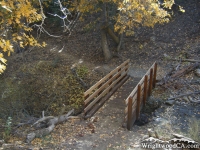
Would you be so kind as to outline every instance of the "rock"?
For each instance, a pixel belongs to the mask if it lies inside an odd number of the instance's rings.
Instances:
[[[189,97],[184,96],[183,99],[184,100],[187,102],[189,102],[191,101],[187,98]]]
[[[148,129],[148,136],[151,137],[155,137],[155,134],[153,130],[152,129]]]
[[[4,140],[0,140],[0,146],[6,142]]]
[[[195,70],[195,74],[199,77],[200,77],[200,68],[199,68]]]
[[[163,118],[156,118],[155,120],[155,124],[159,126],[162,126],[167,127],[165,126],[171,123],[167,120]]]
[[[189,101],[193,101],[193,98],[190,96],[188,96]]]
[[[168,100],[164,103],[171,106],[175,103],[175,100]]]
[[[175,102],[176,105],[180,105],[182,103],[178,101],[175,101]]]
[[[144,135],[142,138],[142,140],[144,140],[150,137],[148,136],[150,135]]]

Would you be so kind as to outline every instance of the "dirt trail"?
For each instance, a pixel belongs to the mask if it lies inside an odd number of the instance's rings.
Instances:
[[[95,133],[89,134],[85,134],[84,137],[78,137],[76,140],[76,144],[74,145],[70,145],[70,149],[74,149],[87,150],[92,149],[96,150],[115,149],[125,150],[126,149],[130,149],[130,146],[133,145],[134,141],[139,141],[140,136],[135,132],[126,130],[126,129],[122,127],[122,125],[124,117],[124,111],[125,107],[124,100],[132,90],[135,85],[137,84],[136,81],[130,78],[122,87],[117,90],[117,91],[104,105],[93,117],[94,118],[98,118],[97,122],[91,122],[88,120],[84,122],[90,126],[94,126],[95,128]]]
[[[102,108],[100,108],[94,116],[86,121],[82,121],[81,123],[88,127],[92,129],[90,133],[84,133],[82,138],[82,135],[77,137],[74,144],[67,144],[68,149],[86,150],[93,149],[101,150],[110,149],[119,149],[121,150],[134,149],[136,143],[136,147],[138,142],[144,134],[142,130],[139,130],[139,132],[135,132],[142,127],[135,126],[133,130],[132,131],[128,131],[127,129],[122,127],[122,125],[124,121],[124,113],[125,105],[124,101],[128,96],[137,84],[138,82],[141,78],[136,78],[130,77],[111,97],[104,105]],[[95,121],[90,121],[92,120],[97,120]],[[66,148],[66,144],[64,147]],[[142,78],[142,73],[141,76]]]

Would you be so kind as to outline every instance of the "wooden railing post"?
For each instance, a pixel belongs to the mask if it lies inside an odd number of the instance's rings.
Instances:
[[[147,97],[148,85],[147,87],[148,83],[148,75],[145,75],[144,82],[144,90],[143,103],[144,107],[145,106]]]
[[[156,82],[157,70],[157,63],[155,63],[154,67],[154,71],[153,76],[154,74],[153,81],[153,87],[155,87]]]
[[[118,71],[119,72],[123,69],[121,68],[119,68]],[[116,78],[119,78],[121,76],[121,72],[120,75]]]
[[[133,101],[132,103],[133,99],[132,97],[129,97],[128,104],[128,114],[127,127],[128,130],[131,130],[132,124],[132,105]]]
[[[150,76],[149,83],[148,96],[150,96],[152,89],[153,75],[153,68],[151,68],[150,71]]]
[[[139,83],[137,93],[137,99],[136,112],[136,119],[138,119],[140,114],[140,106],[141,92],[141,86]]]
[[[109,84],[109,87],[113,82],[112,80]],[[112,75],[108,78],[110,79],[114,76]],[[110,92],[112,89],[112,88],[108,91]]]

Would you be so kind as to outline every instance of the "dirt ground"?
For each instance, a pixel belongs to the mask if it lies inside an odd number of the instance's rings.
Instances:
[[[163,25],[156,25],[154,29],[143,27],[138,28],[134,36],[130,37],[125,37],[124,42],[125,49],[120,51],[120,57],[115,57],[107,63],[104,63],[103,54],[101,50],[100,34],[96,31],[91,30],[85,31],[82,27],[82,23],[78,23],[76,28],[70,37],[66,36],[55,39],[45,36],[43,37],[47,43],[47,47],[40,49],[35,48],[28,52],[25,52],[25,56],[18,54],[8,60],[9,64],[5,75],[15,78],[11,74],[25,64],[30,67],[41,61],[51,61],[56,62],[59,58],[59,63],[63,66],[71,66],[82,61],[84,65],[91,69],[91,79],[87,79],[88,85],[92,85],[117,66],[127,59],[131,59],[131,68],[129,72],[131,76],[130,80],[141,78],[152,64],[157,60],[158,66],[158,71],[157,80],[163,78],[170,69],[179,65],[178,61],[167,60],[165,56],[172,58],[192,59],[199,60],[200,56],[200,25],[199,21],[200,17],[199,13],[200,7],[199,2],[194,0],[186,0],[181,4],[185,10],[185,14],[176,12],[170,23]],[[156,130],[162,136],[164,140],[170,139],[172,133],[178,133],[193,138],[190,133],[191,127],[191,118],[193,118],[200,122],[200,105],[182,98],[176,99],[173,105],[166,105],[165,101],[170,97],[181,94],[200,90],[199,84],[188,84],[194,81],[199,83],[200,78],[192,72],[180,78],[181,81],[187,81],[186,85],[181,84],[178,88],[173,85],[166,88],[158,86],[154,89],[148,103],[150,110],[143,111],[143,114],[148,116],[149,122],[143,125],[134,125],[131,132],[122,127],[124,109],[123,108],[123,101],[137,82],[131,81],[132,85],[126,84],[116,92],[102,108],[90,119],[86,120],[72,119],[62,124],[57,125],[52,134],[42,138],[37,138],[29,144],[24,143],[24,140],[14,136],[9,142],[18,145],[18,149],[40,149],[87,150],[91,149],[102,150],[109,150],[116,149],[123,150],[140,149],[140,142],[147,133],[148,129]],[[180,67],[184,67],[192,63],[187,62],[183,62]],[[66,67],[62,67],[62,71],[64,77]],[[27,74],[17,74],[24,77]],[[43,75],[41,70],[38,74]],[[198,131],[200,138],[200,129]],[[199,94],[195,97],[199,98]],[[54,34],[60,34],[55,32]],[[112,45],[111,41],[109,44]]]

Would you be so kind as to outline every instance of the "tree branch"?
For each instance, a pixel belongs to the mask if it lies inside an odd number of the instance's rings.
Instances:
[[[195,94],[199,94],[200,92],[200,91],[196,91],[194,92],[188,93],[179,95],[168,99],[169,100],[171,100],[182,97]]]

